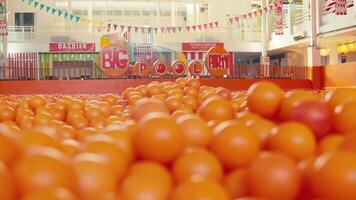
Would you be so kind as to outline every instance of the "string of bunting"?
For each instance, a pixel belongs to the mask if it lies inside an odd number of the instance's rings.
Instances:
[[[229,18],[229,22],[230,24],[239,23],[241,19],[242,20],[246,20],[254,18],[260,15],[263,15],[267,13],[268,12],[272,13],[275,9],[277,5],[273,4],[271,4],[261,8],[260,8],[254,11],[240,15],[236,16],[233,16]]]
[[[213,21],[215,22],[211,22],[202,24],[186,26],[176,26],[156,27],[145,27],[135,26],[123,25],[111,23],[107,24],[107,30],[108,32],[121,30],[121,32],[125,31],[130,32],[134,32],[136,33],[140,31],[143,33],[154,33],[156,34],[160,32],[161,33],[173,33],[182,32],[186,30],[187,32],[196,31],[206,30],[209,28],[211,29],[220,27],[219,26],[219,22],[217,21]]]

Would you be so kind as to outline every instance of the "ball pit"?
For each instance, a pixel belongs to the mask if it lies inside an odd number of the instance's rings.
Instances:
[[[0,200],[40,200],[44,199],[63,200],[248,200],[340,199],[347,200],[356,199],[356,116],[356,89],[348,89],[309,91],[284,91],[275,84],[268,82],[259,82],[253,85],[246,91],[231,91],[221,87],[215,88],[202,85],[198,79],[181,78],[173,82],[153,82],[133,88],[128,88],[121,94],[91,95],[42,95],[22,96],[6,95],[0,96]]]

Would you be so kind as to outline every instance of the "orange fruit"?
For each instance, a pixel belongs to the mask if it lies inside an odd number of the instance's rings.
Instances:
[[[187,146],[205,147],[209,145],[213,136],[212,131],[208,126],[206,122],[198,116],[196,115],[190,114],[186,114],[179,117],[176,121],[177,123],[180,127],[184,136],[186,145]]]
[[[265,153],[265,152],[258,155],[247,169],[246,179],[248,191],[250,195],[272,199],[296,199],[297,196],[301,187],[301,176],[297,166],[292,159],[282,154],[276,153]]]
[[[11,178],[9,170],[7,168],[0,159],[0,199],[3,200],[13,200],[15,196],[15,194],[13,182]]]
[[[277,126],[276,128],[272,129],[269,139],[269,146],[271,150],[280,152],[285,154],[293,158],[293,159],[300,160],[314,154],[316,151],[316,140],[314,135],[310,129],[304,125],[300,123],[296,122],[286,122]]]
[[[122,177],[124,173],[127,168],[128,162],[128,158],[125,153],[118,145],[113,138],[106,135],[97,135],[88,138],[83,142],[82,148],[84,152],[93,153],[102,156],[105,160],[110,168],[117,176],[118,177]]]
[[[248,165],[254,158],[258,153],[260,149],[260,142],[258,137],[250,130],[242,124],[231,121],[227,121],[220,124],[215,128],[213,132],[214,136],[211,143],[210,148],[213,153],[219,158],[224,167],[231,169],[238,167],[243,167]]]
[[[338,134],[332,134],[325,137],[321,140],[319,141],[318,148],[318,153],[321,154],[328,152],[337,150],[343,142],[344,140],[345,142],[345,136]]]
[[[119,189],[119,195],[120,199],[127,200],[143,200],[148,198],[154,200],[164,200],[169,199],[169,195],[171,192],[173,186],[173,182],[169,172],[166,168],[156,163],[146,162],[138,162],[131,167],[126,178],[122,182]]]
[[[154,112],[169,113],[169,111],[166,107],[166,106],[159,102],[159,101],[151,99],[144,99],[137,102],[137,104],[132,107],[131,107],[130,111],[131,117],[135,120],[139,120],[149,113]]]
[[[181,183],[181,182],[186,181],[190,179],[195,176],[203,177],[208,178],[214,179],[218,181],[222,179],[223,175],[223,170],[221,165],[215,155],[208,151],[204,149],[200,148],[187,148],[175,161],[173,165],[172,172],[176,180]]]
[[[236,199],[242,197],[244,197],[248,195],[248,193],[246,185],[246,174],[247,170],[245,169],[235,169],[225,176],[223,183],[230,195],[231,199]]]
[[[321,155],[315,162],[311,179],[311,185],[314,197],[326,199],[356,199],[356,190],[353,188],[356,188],[356,178],[351,175],[356,173],[356,157],[355,153],[334,151]]]
[[[196,180],[192,180],[184,182],[178,185],[174,190],[172,194],[171,200],[203,200],[207,199],[212,200],[228,200],[230,199],[228,194],[225,188],[219,183],[215,181],[211,180],[198,179]]]
[[[61,188],[56,188],[54,189],[47,190],[41,191],[37,191],[25,196],[22,200],[75,200],[77,199],[73,193],[65,189]]]
[[[62,153],[57,150],[51,148],[39,147],[29,149],[23,157],[17,163],[15,167],[15,175],[18,186],[19,191],[23,194],[28,194],[36,191],[43,190],[60,187],[68,189],[71,191],[74,191],[74,174],[70,165],[69,159]]]
[[[84,200],[90,200],[103,199],[104,194],[106,193],[115,191],[118,179],[110,169],[109,171],[105,159],[101,156],[96,154],[86,153],[81,153],[74,157],[73,165],[75,173],[77,178],[76,177],[77,192],[80,198]]]
[[[198,114],[199,114],[206,120],[214,120],[221,121],[233,119],[235,116],[234,110],[232,106],[231,102],[218,98],[213,97],[206,100],[205,100],[198,110]]]
[[[356,100],[354,101],[350,101],[338,106],[338,107],[335,108],[334,120],[334,124],[337,130],[342,133],[356,133],[356,114],[355,116],[356,110]]]
[[[167,163],[173,161],[181,152],[183,148],[184,144],[184,137],[180,128],[169,116],[162,113],[152,113],[141,119],[139,123],[136,131],[133,136],[133,143],[136,154],[141,158],[159,162],[163,163]]]
[[[249,87],[248,91],[247,92],[248,97],[247,98],[247,104],[250,110],[264,117],[270,117],[268,118],[274,117],[278,110],[279,105],[281,101],[283,98],[284,93],[281,88],[277,85],[273,83],[269,82],[258,82]]]

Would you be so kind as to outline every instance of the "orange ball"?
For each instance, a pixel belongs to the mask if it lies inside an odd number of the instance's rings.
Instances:
[[[334,111],[336,107],[345,103],[349,101],[353,101],[356,100],[356,89],[350,88],[340,88],[338,89],[329,91],[325,96],[325,100],[330,109],[330,110]]]
[[[30,194],[25,196],[22,200],[77,200],[77,199],[73,193],[65,189],[61,188],[56,188],[54,189],[47,190],[43,191],[40,191],[34,192]]]
[[[13,181],[11,178],[10,173],[8,169],[3,163],[0,159],[0,199],[3,200],[13,200],[15,196],[14,186]]]
[[[221,165],[215,155],[208,151],[204,149],[200,148],[188,148],[176,159],[173,165],[172,172],[177,182],[181,182],[186,181],[196,176],[202,177],[209,178],[219,181],[223,178],[223,169]]]
[[[314,135],[310,129],[304,125],[300,123],[296,122],[286,122],[279,125],[273,129],[269,138],[269,146],[271,150],[283,153],[291,157],[296,160],[300,160],[312,155],[316,152],[316,140]]]
[[[292,119],[292,115],[291,117],[292,111],[293,109],[298,106],[301,102],[309,100],[317,100],[317,99],[311,92],[303,91],[292,91],[286,93],[280,104],[279,111],[279,118],[283,119],[284,120],[288,120]]]
[[[230,199],[228,194],[225,188],[219,183],[215,181],[211,180],[197,179],[199,180],[192,180],[184,182],[178,185],[174,190],[172,194],[171,200],[201,200],[205,199],[214,200],[228,200]]]
[[[165,105],[156,100],[150,99],[143,99],[138,102],[133,106],[132,106],[130,110],[130,114],[133,119],[138,121],[146,115],[152,112],[158,112],[165,113],[169,114],[169,111]]]
[[[268,117],[270,118],[275,116],[278,110],[279,105],[281,101],[283,98],[284,93],[281,88],[277,85],[273,83],[269,82],[259,82],[254,84],[248,89],[247,94],[248,95],[247,99],[247,103],[248,107],[251,111],[256,113],[264,117]]]
[[[230,195],[231,199],[235,199],[243,197],[245,197],[249,194],[248,193],[246,185],[246,174],[247,170],[245,169],[235,169],[225,176],[224,181],[223,180],[224,185],[227,189]]]
[[[142,158],[163,163],[168,163],[174,160],[181,152],[184,146],[184,137],[180,128],[169,116],[161,113],[151,113],[142,119],[139,123],[136,131],[133,136],[133,144],[137,155]]]
[[[29,106],[34,110],[36,110],[36,108],[42,106],[46,105],[47,102],[46,101],[44,97],[39,95],[35,95],[31,97],[29,101]]]
[[[247,166],[257,155],[260,149],[260,142],[258,137],[250,130],[242,124],[231,121],[227,121],[220,124],[215,128],[213,133],[214,135],[210,147],[211,151],[218,157],[224,166],[229,169],[234,169],[234,168]]]
[[[336,134],[331,134],[325,137],[320,141],[319,140],[318,149],[318,153],[321,154],[337,150],[340,146],[345,140],[345,136],[344,135]]]
[[[337,130],[342,133],[356,133],[356,100],[354,101],[350,101],[336,107],[334,117],[334,124]]]
[[[200,114],[204,119],[208,121],[212,120],[221,121],[233,119],[235,116],[234,109],[232,106],[231,102],[221,99],[222,98],[211,97],[204,101],[198,110],[198,114]]]
[[[29,149],[23,157],[17,163],[15,167],[15,176],[18,186],[19,191],[23,194],[28,194],[36,191],[45,190],[53,188],[65,188],[71,191],[74,191],[75,187],[73,180],[75,180],[74,174],[70,164],[69,158],[64,155],[63,153],[51,148],[39,147]]]
[[[212,139],[213,136],[212,131],[207,124],[208,123],[199,117],[199,116],[191,114],[187,114],[183,112],[182,116],[178,118],[177,117],[176,123],[180,126],[185,139],[186,146],[207,147],[210,143]]]

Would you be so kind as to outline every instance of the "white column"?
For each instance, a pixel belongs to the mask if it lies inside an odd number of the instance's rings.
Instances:
[[[330,48],[328,49],[330,49],[329,58],[329,64],[338,64],[339,62],[339,55],[337,51],[337,45],[335,44],[336,45]]]
[[[317,6],[317,2],[314,0],[310,0],[310,43],[308,49],[308,66],[320,66],[321,64],[321,60],[320,51],[318,47],[317,40],[317,25],[318,27],[317,18],[317,10],[318,12]]]
[[[268,48],[268,41],[269,43],[267,28],[267,13],[263,15],[262,16],[261,24],[262,28],[261,27],[262,31],[261,37],[262,47],[262,52],[260,63],[263,65],[269,65]],[[266,5],[266,0],[261,0],[261,8],[263,9],[267,4]]]

